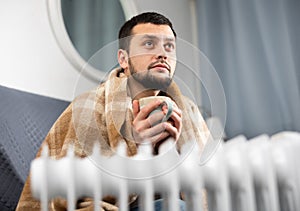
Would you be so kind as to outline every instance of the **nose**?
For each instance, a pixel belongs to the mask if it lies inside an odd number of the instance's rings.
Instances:
[[[158,55],[157,58],[159,60],[166,60],[167,58],[167,56],[165,55]]]
[[[165,50],[163,46],[161,46],[158,50],[156,54],[156,59],[162,60],[166,60],[167,59],[167,55]]]

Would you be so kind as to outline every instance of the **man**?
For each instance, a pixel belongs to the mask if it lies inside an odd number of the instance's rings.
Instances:
[[[180,94],[180,90],[172,79],[175,71],[176,63],[176,34],[170,21],[165,17],[156,13],[144,13],[134,17],[123,25],[119,33],[119,43],[118,60],[120,67],[112,71],[109,75],[107,81],[101,84],[94,90],[77,97],[63,113],[52,127],[44,141],[42,146],[48,146],[50,156],[57,159],[65,156],[69,146],[73,144],[75,154],[81,158],[91,154],[95,142],[100,145],[102,155],[107,156],[113,155],[120,143],[126,143],[128,157],[136,154],[140,145],[146,141],[151,143],[153,147],[153,154],[157,154],[161,144],[168,140],[173,140],[180,154],[181,145],[192,140],[196,140],[201,150],[206,142],[209,133],[203,119],[196,106],[188,99]],[[155,101],[140,109],[138,100],[143,97],[161,95],[170,97],[173,101],[173,112],[167,122],[161,122],[165,113],[165,107],[161,112],[153,115],[148,114],[160,105],[161,101]],[[18,204],[17,210],[40,210],[40,204],[32,197],[30,189],[30,180],[28,177]],[[103,210],[117,210],[117,203],[115,198],[107,196],[103,198],[102,206]],[[49,210],[65,210],[67,202],[59,197],[50,201]],[[92,202],[88,199],[78,200],[76,207],[81,210],[93,210]],[[130,203],[134,203],[136,196],[130,197]],[[159,122],[157,125],[152,122]],[[40,150],[37,156],[41,154]]]

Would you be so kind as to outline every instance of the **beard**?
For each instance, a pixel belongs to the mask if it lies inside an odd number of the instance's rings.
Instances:
[[[141,84],[147,89],[152,89],[164,91],[165,90],[168,88],[172,81],[170,70],[168,74],[158,73],[153,73],[150,71],[151,67],[158,63],[164,63],[160,61],[158,62],[151,63],[146,70],[142,71],[137,71],[133,65],[132,64],[130,58],[129,61],[129,68],[131,75],[135,80]]]

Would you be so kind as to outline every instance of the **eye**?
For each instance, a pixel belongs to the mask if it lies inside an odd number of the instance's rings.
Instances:
[[[166,43],[165,45],[165,49],[168,51],[172,51],[176,48],[175,47],[174,43]]]
[[[148,40],[144,42],[144,46],[148,48],[152,48],[154,45],[153,41],[149,40]]]

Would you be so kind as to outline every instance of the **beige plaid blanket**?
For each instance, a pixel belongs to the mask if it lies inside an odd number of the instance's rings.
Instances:
[[[39,158],[43,146],[47,145],[49,149],[49,155],[53,158],[58,159],[65,156],[68,150],[68,146],[73,145],[76,156],[83,157],[91,154],[94,144],[99,143],[102,155],[109,156],[113,155],[117,147],[120,142],[125,142],[127,146],[127,153],[129,157],[137,153],[137,147],[131,135],[132,109],[132,100],[128,94],[127,87],[127,77],[122,73],[120,69],[115,69],[110,74],[107,81],[99,85],[96,89],[81,95],[74,100],[62,114],[55,123],[46,137],[37,155]],[[192,140],[196,140],[202,150],[209,133],[209,132],[203,119],[196,106],[188,99],[181,94],[179,89],[173,81],[169,88],[166,92],[176,103],[178,107],[182,110],[183,126],[181,135],[176,145],[179,152],[182,145],[187,142]],[[30,187],[30,175],[29,175],[20,198],[18,205],[17,210],[40,210],[40,203],[32,197]],[[61,198],[57,198],[52,200],[49,204],[49,210],[66,210],[67,204],[65,200]],[[103,210],[117,210],[117,203],[114,197],[106,196],[101,205]],[[89,199],[84,199],[77,203],[78,210],[93,210],[93,202]],[[134,200],[135,196],[130,199]]]

